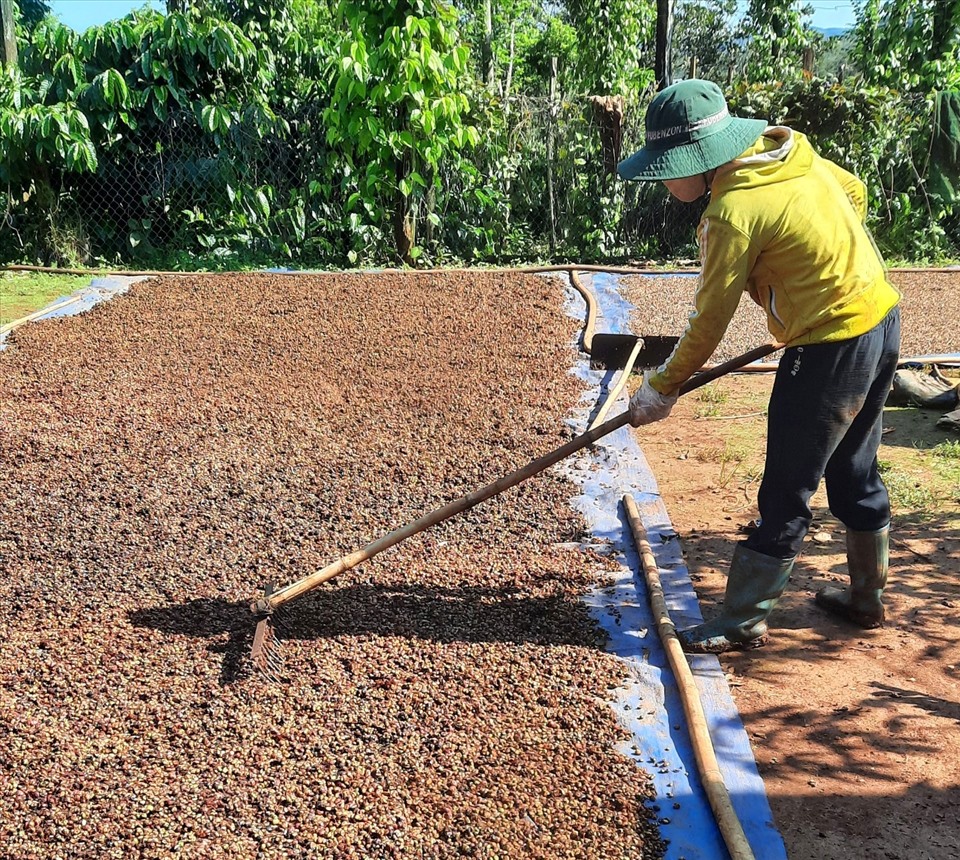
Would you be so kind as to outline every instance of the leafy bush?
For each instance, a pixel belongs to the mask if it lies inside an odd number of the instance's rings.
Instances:
[[[332,266],[540,260],[618,261],[695,257],[694,230],[703,204],[679,204],[658,183],[624,184],[613,175],[611,161],[641,146],[643,110],[652,94],[649,52],[653,4],[645,0],[620,0],[612,6],[588,0],[556,7],[517,0],[509,27],[487,34],[479,2],[463,3],[456,11],[441,0],[406,0],[391,5],[369,0],[317,4],[306,0],[209,0],[203,9],[165,15],[148,10],[78,35],[48,19],[21,33],[21,69],[0,73],[0,260],[80,265],[97,261],[155,267],[228,268],[256,265]],[[808,134],[821,152],[864,178],[871,192],[870,222],[886,255],[900,259],[937,260],[960,255],[954,212],[926,187],[933,97],[879,86],[852,88],[799,78],[796,82],[736,86],[730,100],[733,111],[788,124]],[[602,129],[588,94],[624,101],[626,113],[623,129]],[[601,13],[629,20],[615,33],[605,32]]]
[[[774,124],[782,124],[808,135],[819,153],[860,177],[867,185],[869,197],[868,222],[883,253],[891,258],[918,261],[935,261],[956,257],[960,252],[957,236],[949,236],[943,225],[951,217],[952,209],[928,195],[927,173],[934,104],[932,95],[916,94],[909,96],[888,87],[849,86],[817,80],[800,80],[789,84],[767,85],[740,85],[729,96],[731,111],[740,115],[762,117]]]

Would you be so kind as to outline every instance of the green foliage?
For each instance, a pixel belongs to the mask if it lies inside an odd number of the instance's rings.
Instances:
[[[747,40],[747,53],[746,76],[749,81],[789,80],[798,76],[802,68],[804,48],[810,45],[813,39],[812,33],[805,25],[804,20],[811,10],[800,6],[796,0],[750,0],[739,31],[740,38]]]
[[[416,243],[411,206],[438,186],[438,171],[445,160],[479,142],[479,131],[467,122],[470,105],[464,90],[468,55],[457,36],[455,11],[440,0],[403,0],[388,6],[369,0],[342,0],[337,9],[343,24],[343,35],[332,56],[332,93],[324,117],[327,144],[340,153],[327,177],[338,183],[353,243],[347,257],[356,262],[387,213],[392,213],[398,257],[409,263],[423,253]]]
[[[926,92],[960,88],[960,0],[865,0],[859,8],[856,28],[854,57],[866,83],[900,89]]]
[[[457,4],[461,11],[459,30],[471,47],[471,63],[476,80],[484,84],[489,95],[504,103],[518,93],[544,93],[550,72],[550,56],[562,57],[567,63],[575,48],[572,31],[553,9],[536,0],[467,0]],[[490,31],[488,34],[486,14],[487,3],[491,10]]]
[[[688,77],[691,59],[697,58],[697,77],[721,82],[725,81],[731,69],[742,66],[742,41],[735,29],[734,18],[737,7],[736,0],[678,0],[676,6],[673,53],[674,80]]]
[[[926,176],[934,102],[920,95],[906,100],[900,92],[883,87],[851,87],[814,80],[798,80],[783,86],[740,85],[729,96],[731,111],[740,115],[762,117],[774,124],[787,125],[808,135],[820,154],[860,177],[868,188],[868,222],[885,257],[935,263],[958,254],[957,239],[943,228],[951,214],[950,209],[928,194]]]
[[[29,33],[45,18],[50,14],[51,10],[50,4],[44,0],[14,0],[13,5],[15,19],[19,27]]]
[[[46,104],[43,99],[44,84],[24,75],[14,68],[0,68],[0,134],[3,140],[6,157],[0,161],[0,183],[22,188],[35,176],[52,168],[81,173],[95,171],[98,163],[87,116],[73,104],[58,102]]]
[[[100,261],[150,267],[223,268],[278,264],[332,266],[469,261],[679,259],[695,257],[694,229],[702,207],[676,203],[658,183],[626,184],[613,178],[589,95],[620,95],[627,103],[620,158],[642,145],[642,116],[652,92],[653,0],[576,0],[551,5],[525,0],[492,1],[489,29],[484,0],[463,0],[455,10],[440,0],[403,0],[397,5],[354,0],[318,4],[312,0],[176,0],[166,15],[148,9],[78,35],[49,17],[20,30],[20,70],[0,73],[0,259],[77,265]],[[730,102],[734,111],[792,125],[809,134],[822,153],[864,177],[871,192],[871,224],[884,251],[895,258],[936,260],[960,254],[954,215],[926,186],[931,100],[883,87],[836,87],[797,75],[802,47],[809,38],[798,3],[757,4],[751,31],[752,70],[774,72],[783,83],[736,86]],[[731,66],[742,68],[742,47],[731,31],[732,0],[683,0],[677,5],[676,70],[684,73],[690,56],[697,56],[701,74],[724,83]],[[896,4],[873,4],[884,14]]]
[[[947,440],[936,445],[931,451],[934,456],[946,460],[956,460],[960,461],[960,440]]]
[[[631,96],[652,84],[651,63],[647,55],[652,54],[652,43],[656,22],[656,8],[653,0],[566,0],[571,24],[576,30],[580,47],[578,54],[578,75],[583,91],[589,94]]]
[[[111,211],[102,213],[100,229],[112,219],[112,241],[98,243],[115,254],[150,252],[153,226],[170,223],[171,212],[179,211],[177,196],[190,196],[191,189],[182,182],[155,181],[163,161],[164,151],[156,142],[173,116],[192,112],[215,149],[228,148],[233,130],[243,127],[262,137],[282,127],[263,98],[273,69],[269,52],[260,49],[235,25],[191,11],[168,15],[148,11],[77,34],[49,19],[40,23],[22,54],[23,76],[12,75],[2,97],[10,107],[0,114],[0,127],[13,155],[6,177],[14,190],[8,204],[15,209],[35,197],[48,202],[51,219],[49,237],[69,236],[71,249],[85,245],[83,219],[76,210],[76,189],[91,187],[82,175],[96,173],[98,180],[122,171],[134,158],[135,170],[128,180],[120,200],[105,201]],[[66,248],[56,247],[35,247],[34,252],[59,261],[66,257]],[[249,224],[243,223],[238,235],[246,239]]]

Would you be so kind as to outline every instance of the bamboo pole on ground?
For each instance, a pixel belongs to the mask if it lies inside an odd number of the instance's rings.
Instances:
[[[39,310],[24,317],[0,326],[0,334],[5,334],[24,324],[61,309],[80,301],[84,296],[74,296],[66,299],[51,306]]]
[[[678,685],[699,774],[719,828],[732,860],[754,860],[754,855],[732,804],[717,761],[703,709],[693,677],[667,609],[656,560],[651,549],[636,503],[631,495],[625,494],[623,500],[626,515],[640,556],[656,626]]]

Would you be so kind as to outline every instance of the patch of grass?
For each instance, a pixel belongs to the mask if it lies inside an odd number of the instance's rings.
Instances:
[[[957,507],[958,519],[960,519],[960,440],[946,440],[933,447],[930,451],[930,465],[937,478],[939,483],[946,485],[945,492]]]
[[[940,508],[945,501],[944,497],[921,476],[911,474],[884,460],[879,460],[878,464],[879,470],[889,494],[892,508],[898,511],[911,511],[929,514]]]
[[[930,451],[933,456],[948,460],[960,460],[960,440],[949,440],[938,444]]]
[[[725,403],[728,399],[728,394],[716,383],[711,383],[698,388],[696,397],[698,401],[706,403]]]
[[[44,307],[59,297],[68,295],[89,284],[92,279],[88,276],[54,275],[42,273],[2,272],[0,276],[0,325],[22,318]]]
[[[726,442],[722,445],[714,446],[701,449],[697,452],[696,457],[701,463],[714,462],[722,465],[734,462],[738,463],[743,461],[747,457],[747,452],[743,449]]]
[[[694,414],[696,418],[700,418],[717,417],[721,411],[720,407],[727,401],[728,397],[726,392],[716,384],[712,383],[704,386],[697,390],[696,397],[698,404]]]
[[[737,475],[742,473],[745,482],[750,483],[757,479],[757,475],[762,475],[762,468],[748,467],[744,472],[744,465],[752,453],[746,448],[725,442],[722,446],[705,447],[699,450],[696,455],[697,460],[704,463],[718,463],[720,468],[716,484],[721,487],[726,487]]]
[[[919,434],[908,448],[883,447],[885,458],[880,461],[880,470],[891,497],[894,509],[915,511],[923,515],[935,513],[948,515],[960,525],[960,441],[953,439],[942,439],[936,442],[936,431],[924,428],[926,432]]]

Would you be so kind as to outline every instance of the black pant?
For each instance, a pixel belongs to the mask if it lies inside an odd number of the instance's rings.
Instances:
[[[897,367],[900,339],[900,310],[896,306],[873,330],[847,341],[788,348],[780,362],[769,404],[767,449],[764,475],[758,493],[760,526],[744,543],[750,550],[781,559],[796,557],[812,519],[809,500],[824,477],[830,511],[850,529],[858,531],[877,531],[890,523],[889,497],[878,470],[877,454],[881,440],[883,408]]]

